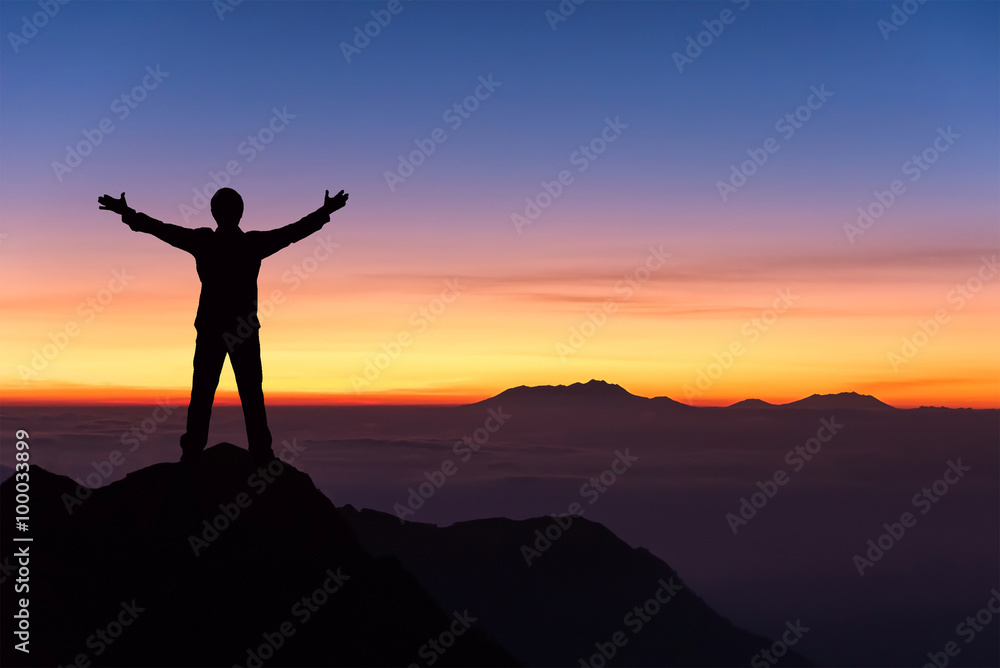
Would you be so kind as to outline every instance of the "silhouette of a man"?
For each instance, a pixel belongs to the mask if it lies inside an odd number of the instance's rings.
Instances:
[[[326,193],[322,207],[296,222],[274,230],[244,232],[239,227],[244,207],[242,197],[232,188],[221,188],[211,199],[211,210],[218,228],[186,228],[156,220],[129,207],[123,192],[119,200],[107,195],[97,198],[101,209],[118,213],[132,230],[150,233],[169,244],[192,254],[202,286],[195,324],[197,333],[191,396],[187,416],[186,433],[181,437],[182,461],[194,463],[206,446],[213,401],[226,355],[230,357],[243,409],[250,453],[255,465],[273,460],[272,437],[267,425],[262,386],[262,372],[257,311],[257,279],[262,259],[317,231],[330,220],[330,214],[345,206],[349,196],[342,190],[332,198]]]

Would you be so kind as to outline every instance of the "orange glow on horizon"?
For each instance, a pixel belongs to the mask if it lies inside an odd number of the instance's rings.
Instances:
[[[15,394],[14,388],[0,386],[6,406],[150,405],[162,401],[187,408],[189,388],[53,386]],[[459,406],[486,400],[509,388],[499,387],[487,390],[459,392],[403,390],[367,393],[264,392],[268,406]],[[759,399],[771,404],[785,404],[816,394],[836,394],[840,392],[855,392],[872,396],[895,408],[910,409],[926,406],[954,408],[1000,409],[1000,397],[994,384],[992,398],[987,393],[981,401],[955,394],[950,402],[947,395],[936,401],[922,400],[916,390],[899,389],[890,394],[874,392],[864,387],[835,389],[826,391],[740,396],[717,395],[703,401],[687,401],[682,394],[671,394],[660,391],[640,392],[628,387],[624,388],[639,397],[666,397],[694,407],[726,407],[746,399]],[[221,406],[240,406],[237,392],[219,390],[214,405]],[[548,384],[554,385],[586,382],[591,379]]]
[[[345,251],[298,280],[287,281],[286,272],[312,255],[314,244],[308,239],[267,261],[259,278],[264,395],[269,404],[371,405],[376,404],[454,405],[477,402],[519,385],[554,385],[603,379],[642,397],[665,396],[691,405],[726,406],[749,397],[782,404],[812,395],[855,391],[895,406],[1000,407],[1000,281],[989,275],[968,298],[955,299],[954,286],[966,283],[986,266],[982,249],[942,251],[930,256],[900,247],[845,258],[802,249],[707,251],[700,241],[678,236],[668,261],[635,285],[636,272],[650,256],[650,240],[582,241],[572,249],[543,242],[519,247],[518,265],[460,249],[473,241],[460,237],[409,258],[372,240],[342,240]],[[0,395],[6,405],[150,403],[169,396],[178,404],[187,404],[195,337],[193,322],[199,287],[191,257],[126,236],[120,247],[56,264],[54,272],[38,274],[30,250],[4,255],[3,273],[38,276],[0,297],[0,344],[5,353],[0,373]],[[239,404],[229,362],[220,379],[218,404]],[[115,269],[131,277],[125,290],[106,292]],[[941,311],[945,321],[927,338],[920,328]],[[772,314],[775,302],[790,291],[794,298],[789,308]],[[440,297],[456,279],[462,288],[445,304]],[[901,357],[905,341],[916,339],[921,346]],[[112,258],[136,252],[126,268]],[[410,343],[389,358],[401,336]]]

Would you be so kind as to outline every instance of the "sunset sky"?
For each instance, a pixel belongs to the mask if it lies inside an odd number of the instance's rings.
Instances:
[[[722,405],[750,397],[783,403],[816,393],[858,391],[898,406],[1000,407],[1000,323],[998,3],[931,1],[894,20],[892,2],[585,2],[563,17],[559,2],[215,2],[75,2],[31,26],[37,2],[0,2],[0,347],[0,390],[6,403],[144,401],[189,392],[199,285],[193,258],[97,209],[97,196],[125,192],[130,205],[156,218],[188,227],[215,226],[199,195],[225,180],[245,198],[244,230],[263,230],[293,222],[322,205],[324,191],[348,190],[351,200],[321,232],[265,260],[259,278],[265,394],[269,402],[466,402],[518,386],[606,379],[642,396],[664,396],[699,405]],[[227,361],[219,399],[232,402],[236,384]],[[858,228],[859,207],[874,214]]]

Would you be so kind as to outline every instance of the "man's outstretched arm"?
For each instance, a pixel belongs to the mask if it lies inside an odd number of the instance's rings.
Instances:
[[[260,257],[264,258],[316,232],[329,222],[332,213],[344,207],[348,199],[349,195],[342,190],[335,197],[330,197],[327,189],[323,206],[296,222],[273,230],[262,232],[252,232],[260,242],[259,249]]]
[[[146,232],[153,235],[171,245],[193,254],[196,243],[196,232],[192,229],[162,222],[142,213],[138,212],[127,205],[124,191],[119,200],[106,194],[98,198],[101,210],[109,210],[122,216],[122,221],[134,231]]]

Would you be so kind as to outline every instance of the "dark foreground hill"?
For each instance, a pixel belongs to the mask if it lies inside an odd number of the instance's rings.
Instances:
[[[247,452],[225,442],[208,450],[197,472],[189,475],[180,464],[159,464],[128,475],[125,479],[99,489],[68,512],[66,503],[76,493],[77,483],[33,466],[31,470],[29,594],[14,594],[15,574],[6,577],[0,590],[4,607],[2,665],[90,665],[141,666],[403,665],[420,660],[420,649],[454,625],[461,634],[442,654],[436,654],[436,665],[509,665],[515,660],[474,626],[470,630],[439,606],[393,558],[373,558],[360,548],[332,504],[304,474],[285,464],[277,475],[254,473]],[[15,650],[13,615],[19,597],[30,597],[30,655]],[[11,477],[1,488],[4,527],[14,527],[14,481]],[[13,563],[14,545],[8,538],[3,545],[4,566]]]
[[[225,442],[209,449],[193,473],[179,464],[156,464],[89,494],[70,479],[33,466],[30,472],[30,517],[27,543],[2,542],[2,665],[230,666],[327,665],[554,665],[606,664],[611,665],[745,665],[772,642],[734,627],[704,604],[667,565],[642,549],[633,550],[601,525],[578,518],[547,546],[537,535],[554,534],[549,517],[518,522],[497,518],[445,526],[399,522],[394,516],[347,507],[338,511],[305,474],[288,465],[275,463],[271,472],[252,469],[247,452]],[[15,614],[23,597],[28,598],[30,653],[16,651]],[[15,527],[15,478],[0,485],[3,527]],[[27,573],[18,574],[17,550],[28,548]],[[780,665],[805,665],[803,658],[789,651]]]
[[[631,548],[605,527],[580,516],[542,517],[519,521],[497,518],[460,522],[446,527],[410,522],[402,524],[394,515],[347,506],[339,510],[372,554],[396,556],[444,606],[473,608],[485,630],[527,665],[550,666],[603,665],[603,657],[611,666],[716,666],[749,665],[754,656],[773,642],[735,627],[698,597],[672,568],[646,550]],[[778,665],[811,665],[799,655],[790,651]]]

